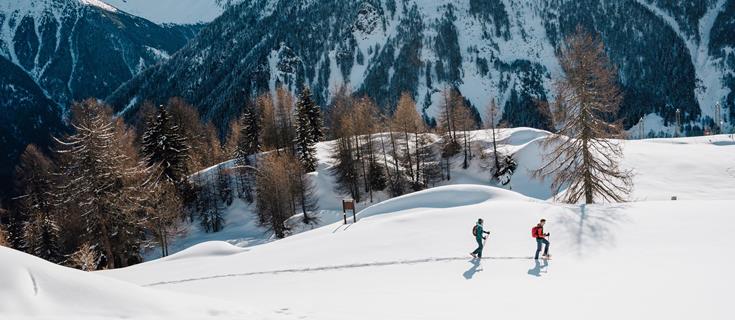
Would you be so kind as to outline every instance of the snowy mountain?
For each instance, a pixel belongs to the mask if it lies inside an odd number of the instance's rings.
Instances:
[[[234,6],[206,28],[191,44],[172,59],[135,77],[107,99],[120,110],[141,99],[163,101],[172,96],[181,96],[199,107],[204,115],[224,127],[253,96],[283,83],[293,89],[309,83],[323,104],[338,84],[347,84],[358,94],[365,93],[376,99],[381,106],[391,108],[402,91],[410,92],[429,117],[435,116],[441,90],[448,86],[457,87],[481,114],[491,98],[497,98],[504,111],[501,121],[513,126],[549,127],[538,111],[534,101],[551,99],[552,81],[560,72],[556,50],[561,40],[579,25],[601,34],[613,62],[619,66],[621,82],[626,94],[620,115],[629,129],[642,117],[649,115],[658,120],[646,128],[654,132],[675,122],[678,108],[687,133],[698,134],[715,119],[715,102],[722,100],[725,114],[733,115],[735,95],[732,25],[735,18],[735,1],[715,0],[692,1],[626,0],[620,1],[572,0],[406,1],[384,0],[317,1],[253,0]]]
[[[80,100],[92,97],[103,97],[147,67],[166,59],[184,45],[194,34],[197,28],[191,27],[162,26],[126,13],[98,0],[26,0],[22,1],[3,1],[0,5],[0,54],[21,68],[33,78],[51,99],[64,106],[75,100]]]
[[[63,130],[62,113],[72,101],[79,101],[91,97],[104,97],[145,68],[163,61],[187,43],[202,26],[158,25],[147,20],[128,14],[98,0],[0,0],[0,59],[3,66],[0,100],[0,119],[2,150],[7,156],[0,161],[0,177],[7,182],[19,156],[28,142],[44,147],[51,143],[50,134]],[[12,183],[3,183],[0,187],[0,198],[12,187]]]
[[[104,2],[126,12],[146,19],[159,24],[193,24],[206,23],[210,22],[222,14],[227,3],[226,1],[218,0],[114,0],[104,0]]]
[[[0,112],[0,154],[4,155],[0,160],[0,181],[4,181],[0,187],[0,194],[9,190],[12,186],[11,173],[21,153],[27,144],[33,143],[43,148],[47,147],[51,141],[49,136],[62,132],[65,126],[62,122],[60,109],[56,103],[48,98],[34,80],[30,77],[20,68],[0,55]]]

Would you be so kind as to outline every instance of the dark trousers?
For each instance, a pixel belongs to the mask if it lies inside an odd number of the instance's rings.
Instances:
[[[539,255],[540,252],[543,244],[545,244],[544,255],[548,255],[549,245],[549,241],[543,238],[536,238],[537,246],[537,248],[535,254],[535,259],[538,259]]]
[[[476,238],[476,240],[478,244],[478,248],[474,251],[471,253],[479,256],[477,257],[481,257],[482,256],[483,244],[483,239],[481,238]]]

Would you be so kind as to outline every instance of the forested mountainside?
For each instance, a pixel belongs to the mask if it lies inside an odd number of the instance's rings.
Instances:
[[[51,99],[64,106],[72,101],[93,97],[104,97],[145,68],[163,60],[185,45],[195,34],[201,26],[162,26],[123,12],[98,1],[76,0],[25,0],[21,1],[5,1],[0,6],[0,54],[20,67],[31,76]]]
[[[12,171],[25,145],[32,143],[44,148],[50,144],[50,135],[60,133],[63,128],[60,108],[51,100],[46,97],[43,92],[25,72],[0,55],[0,98],[0,135],[0,152],[3,156],[0,160],[0,182],[0,193],[7,191],[12,187],[11,178]]]
[[[498,99],[503,111],[500,121],[509,125],[548,128],[550,124],[538,111],[537,102],[551,100],[553,79],[560,73],[556,49],[563,38],[580,26],[600,34],[609,55],[620,71],[619,79],[625,92],[625,99],[619,115],[629,129],[643,116],[654,114],[661,116],[660,127],[673,125],[679,108],[684,131],[693,135],[712,125],[717,100],[723,102],[723,112],[733,116],[735,54],[732,49],[735,38],[731,31],[735,16],[735,1],[717,0],[688,1],[642,0],[601,1],[593,0],[470,0],[448,1],[392,0],[327,0],[321,1],[253,0],[236,5],[208,26],[185,48],[167,62],[147,70],[124,85],[107,99],[119,110],[131,114],[144,99],[161,102],[178,95],[197,106],[205,118],[213,120],[222,128],[256,95],[282,84],[294,90],[305,84],[309,84],[323,105],[337,85],[345,84],[357,93],[371,95],[383,108],[392,109],[402,91],[410,92],[430,119],[435,116],[443,88],[456,87],[481,114],[491,98]]]
[[[73,101],[78,101],[91,97],[105,97],[122,84],[144,69],[166,59],[184,45],[201,29],[202,25],[160,25],[126,13],[98,0],[0,0],[0,61],[2,65],[0,77],[0,137],[2,152],[6,155],[0,162],[0,176],[4,182],[0,188],[0,199],[12,188],[9,178],[20,154],[29,142],[39,145],[42,150],[51,143],[51,133],[62,132],[65,128],[63,113]]]

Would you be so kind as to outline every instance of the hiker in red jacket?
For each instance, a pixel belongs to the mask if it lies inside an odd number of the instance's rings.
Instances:
[[[551,234],[547,233],[544,233],[543,228],[545,224],[546,220],[542,218],[539,223],[534,227],[532,229],[532,237],[536,239],[537,247],[534,259],[538,260],[541,249],[543,244],[545,245],[544,253],[542,257],[545,259],[549,259],[548,249],[549,251],[549,242],[546,238]]]

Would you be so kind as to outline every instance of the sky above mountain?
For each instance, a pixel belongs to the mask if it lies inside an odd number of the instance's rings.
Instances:
[[[190,24],[210,22],[216,18],[223,12],[223,8],[215,2],[217,0],[103,0],[107,3],[123,11],[149,20],[156,23]]]

